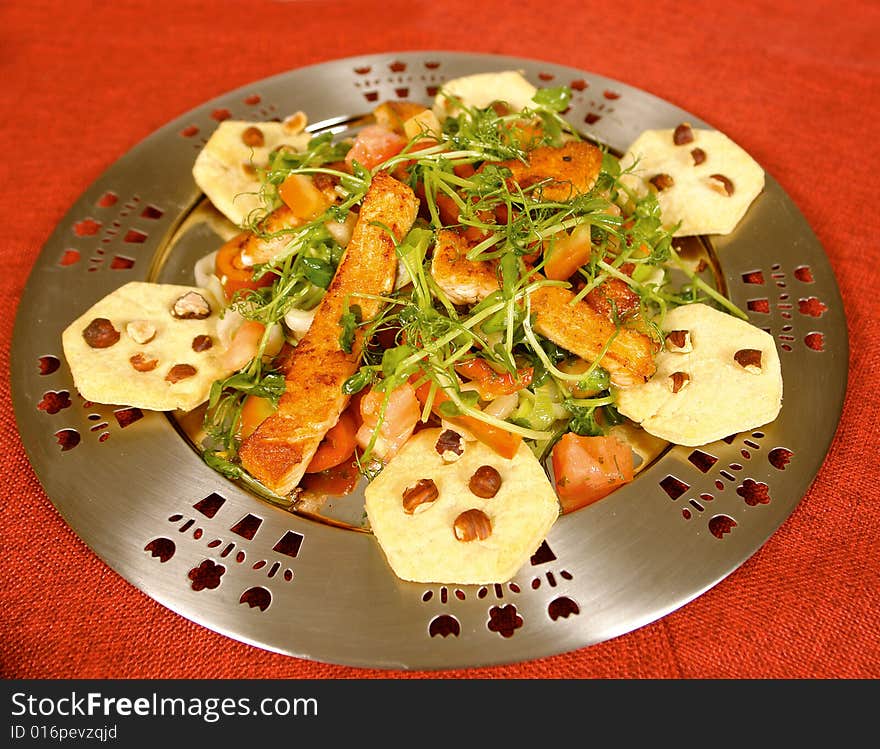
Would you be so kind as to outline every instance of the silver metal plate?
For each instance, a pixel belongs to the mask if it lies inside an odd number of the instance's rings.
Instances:
[[[193,160],[216,124],[224,118],[271,119],[302,110],[323,127],[351,121],[383,99],[400,98],[429,102],[442,81],[468,73],[517,68],[537,85],[569,85],[575,90],[568,118],[595,139],[622,151],[643,129],[708,124],[669,103],[617,81],[559,65],[516,58],[442,52],[418,52],[350,58],[293,71],[246,86],[200,106],[154,133],[116,162],[82,196],[63,219],[37,259],[18,309],[12,348],[12,387],[17,420],[28,456],[46,492],[71,528],[113,569],[152,598],[197,623],[252,645],[309,659],[364,667],[436,669],[510,663],[573,650],[629,632],[682,606],[724,578],[755,552],[796,507],[820,468],[840,417],[847,377],[848,341],[841,297],[824,250],[795,206],[772,177],[733,235],[711,238],[731,298],[778,341],[785,385],[784,408],[774,424],[696,449],[675,447],[607,499],[558,520],[545,543],[511,583],[493,586],[430,586],[401,582],[391,573],[373,536],[297,516],[265,503],[207,468],[165,415],[86,403],[76,392],[61,349],[61,331],[93,303],[128,280],[191,281],[191,266],[168,252],[170,241],[202,197],[190,176]],[[214,241],[199,222],[186,239],[194,245]]]

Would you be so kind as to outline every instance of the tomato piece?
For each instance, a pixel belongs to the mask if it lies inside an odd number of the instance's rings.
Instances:
[[[546,258],[544,268],[546,277],[553,280],[566,280],[570,277],[585,263],[589,260],[592,251],[590,227],[586,225],[577,226],[569,235],[564,233],[557,237],[545,253]]]
[[[243,232],[227,242],[218,250],[215,261],[215,273],[220,280],[226,298],[230,301],[236,292],[243,289],[255,289],[271,285],[277,277],[271,273],[264,274],[259,280],[253,280],[254,272],[252,267],[244,265],[241,256],[241,252],[252,235],[248,232]]]
[[[276,411],[275,407],[269,399],[253,395],[250,395],[245,398],[242,408],[239,421],[241,438],[245,439],[251,435],[263,421]]]
[[[370,170],[399,153],[408,142],[406,138],[381,125],[368,125],[360,131],[345,158],[345,162],[350,166],[355,160],[366,169]]]
[[[477,387],[481,400],[490,400],[494,398],[515,393],[531,384],[534,371],[532,367],[525,367],[517,369],[516,373],[507,372],[501,373],[495,371],[484,359],[474,358],[456,363],[455,368],[458,373],[470,379]]]
[[[557,493],[564,513],[570,512],[593,503],[606,496],[620,486],[632,481],[634,473],[632,452],[629,446],[613,436],[582,436],[567,432],[552,449],[552,463]]]
[[[315,185],[312,179],[305,175],[299,174],[289,174],[278,188],[278,195],[288,207],[296,218],[308,221],[313,219],[322,213],[327,208],[329,204],[325,196]]]
[[[325,435],[307,468],[305,473],[316,473],[338,465],[347,460],[354,452],[356,445],[356,428],[354,419],[348,411],[343,411],[337,423]]]
[[[366,449],[378,427],[378,434],[373,446],[374,453],[385,460],[390,459],[412,435],[421,414],[421,410],[413,388],[409,383],[404,383],[391,391],[381,425],[379,425],[379,416],[386,394],[373,388],[360,400],[360,413],[362,423],[357,433],[357,442],[362,449]]]
[[[459,425],[471,433],[474,437],[490,447],[501,456],[510,459],[514,457],[517,452],[522,441],[521,436],[467,415],[452,417],[443,416],[439,410],[439,406],[450,399],[441,388],[437,388],[432,406],[433,412],[453,425]],[[427,402],[430,392],[431,383],[427,382],[418,387],[416,391],[417,397],[423,406]]]

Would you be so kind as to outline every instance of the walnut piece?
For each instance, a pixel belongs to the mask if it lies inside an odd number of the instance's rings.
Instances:
[[[469,481],[468,485],[471,492],[477,496],[488,499],[494,497],[500,489],[502,484],[502,479],[500,474],[494,467],[487,465],[483,465],[477,469]]]
[[[155,325],[151,322],[147,320],[133,320],[126,325],[126,333],[135,343],[142,344],[146,344],[154,339],[157,331]]]
[[[693,347],[689,330],[673,330],[666,334],[666,347],[668,351],[676,353],[688,353],[692,351]]]
[[[690,123],[680,123],[675,129],[673,133],[673,140],[675,145],[684,145],[693,142],[694,138],[693,132]]]
[[[416,512],[418,508],[434,502],[439,497],[439,491],[435,483],[431,478],[421,479],[414,485],[404,490],[402,498],[404,512],[408,514],[412,514]]]
[[[439,436],[434,447],[445,463],[451,463],[457,460],[464,452],[464,440],[461,434],[450,429],[445,429]]]
[[[743,349],[737,351],[734,355],[735,361],[747,371],[759,375],[762,370],[762,351],[755,349]]]
[[[156,358],[141,353],[137,353],[129,358],[131,366],[138,372],[146,372],[154,370],[158,366],[159,360]]]
[[[244,130],[241,137],[244,144],[250,147],[262,147],[265,142],[263,133],[257,126],[250,126]]]
[[[207,300],[200,294],[194,291],[190,291],[177,299],[174,303],[171,311],[173,316],[179,319],[204,319],[210,316],[212,310]]]
[[[193,366],[189,364],[176,364],[170,369],[165,378],[171,385],[193,376],[197,373],[197,369]]]
[[[462,512],[455,520],[453,524],[453,531],[457,540],[464,542],[468,542],[479,539],[483,540],[489,537],[492,531],[492,526],[490,518],[481,510],[474,508]]]
[[[111,321],[105,318],[94,318],[82,332],[83,338],[90,347],[102,349],[110,347],[119,341],[120,337],[120,333],[114,327]]]
[[[680,392],[685,387],[689,384],[690,380],[689,374],[679,371],[673,373],[669,376],[671,381],[671,389],[673,394]]]
[[[668,174],[662,173],[656,175],[649,180],[652,185],[659,191],[665,190],[674,186],[674,179]]]
[[[730,179],[724,175],[720,174],[712,174],[709,178],[709,187],[722,195],[728,197],[733,195],[735,191],[734,185]]]

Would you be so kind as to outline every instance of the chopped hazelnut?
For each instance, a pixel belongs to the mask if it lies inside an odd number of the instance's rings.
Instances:
[[[502,479],[500,474],[494,467],[487,465],[483,465],[477,469],[469,481],[468,487],[472,493],[482,498],[491,498],[495,496],[500,489],[502,484]]]
[[[265,142],[263,133],[257,126],[248,126],[242,133],[241,137],[244,144],[250,147],[262,147]]]
[[[435,449],[442,458],[445,463],[450,463],[455,461],[464,453],[464,440],[461,434],[450,429],[445,429],[439,436],[435,444]]]
[[[105,318],[94,318],[83,331],[82,335],[87,344],[93,348],[107,348],[118,342],[120,338],[120,333],[114,327],[111,321]]]
[[[303,131],[307,123],[307,117],[301,110],[284,119],[282,123],[285,132],[294,135]]]
[[[190,291],[177,299],[172,306],[172,315],[180,319],[203,319],[209,317],[211,313],[211,307],[207,300],[200,294],[194,291]]]
[[[412,514],[416,512],[417,508],[435,501],[439,495],[439,491],[433,479],[420,479],[415,485],[411,486],[404,490],[402,498],[404,512],[408,514]]]
[[[689,123],[681,123],[675,129],[673,135],[673,140],[675,145],[684,145],[693,142],[694,138],[693,132]]]
[[[709,176],[709,186],[714,190],[720,194],[728,197],[733,195],[735,190],[733,183],[729,178],[721,174],[714,174]]]
[[[193,376],[197,373],[197,369],[193,366],[189,364],[176,364],[170,369],[165,378],[171,385]]]
[[[142,353],[137,353],[129,358],[131,366],[138,372],[146,372],[154,370],[158,366],[159,360],[156,358],[147,356]]]
[[[700,148],[695,148],[690,151],[695,166],[702,164],[706,161],[707,156],[704,150]]]
[[[213,339],[207,335],[197,335],[192,342],[192,349],[196,352],[203,352],[212,348],[213,344]]]
[[[674,179],[668,174],[662,173],[656,175],[649,180],[652,185],[659,191],[662,191],[674,186]]]
[[[670,352],[679,353],[690,353],[693,349],[691,338],[689,330],[674,330],[668,332],[666,336],[666,347]]]
[[[156,327],[152,322],[145,320],[135,320],[130,322],[126,326],[126,334],[136,343],[141,344],[145,344],[153,340],[156,334]]]
[[[492,531],[492,526],[490,518],[481,510],[474,508],[463,512],[456,518],[453,524],[453,531],[457,540],[464,542],[469,542],[477,539],[483,540],[489,537]]]
[[[675,372],[670,375],[672,393],[677,393],[689,384],[690,380],[689,374],[678,371],[680,372]]]
[[[758,375],[762,370],[762,354],[761,350],[751,349],[743,349],[737,351],[734,355],[735,361],[747,371]]]

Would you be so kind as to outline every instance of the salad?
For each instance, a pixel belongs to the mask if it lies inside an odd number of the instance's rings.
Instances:
[[[740,318],[746,317],[679,256],[673,245],[674,229],[664,222],[657,190],[636,191],[616,155],[584,140],[564,117],[571,93],[565,87],[533,90],[524,102],[522,81],[508,98],[496,89],[497,98],[475,96],[467,84],[447,86],[433,109],[410,102],[383,102],[353,140],[336,141],[329,132],[310,139],[302,150],[279,147],[259,169],[259,205],[246,216],[246,232],[222,247],[214,265],[230,309],[245,321],[232,344],[242,348],[242,367],[212,387],[206,419],[205,461],[229,477],[253,479],[241,451],[286,394],[301,400],[305,384],[291,372],[290,358],[336,273],[371,187],[388,175],[409,188],[418,201],[412,226],[396,235],[386,226],[374,227],[393,241],[397,264],[393,289],[355,289],[343,302],[330,345],[350,354],[357,334],[363,341],[357,368],[338,383],[346,402],[305,467],[304,476],[356,470],[369,479],[377,474],[419,427],[439,423],[454,424],[509,459],[523,441],[540,461],[551,461],[563,512],[600,499],[633,477],[633,452],[617,428],[629,421],[617,409],[619,389],[647,382],[656,371],[656,356],[665,346],[664,318],[675,307],[708,302]],[[288,496],[292,487],[264,475],[263,486]]]

